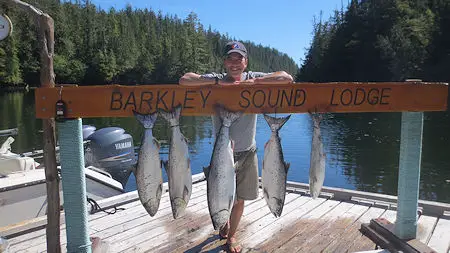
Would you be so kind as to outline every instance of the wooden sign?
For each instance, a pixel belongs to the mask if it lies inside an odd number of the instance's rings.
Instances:
[[[448,89],[447,83],[399,82],[386,82],[384,83],[308,83],[248,85],[216,85],[196,86],[162,85],[121,86],[117,85],[70,87],[66,86],[62,88],[38,88],[35,93],[36,99],[36,118],[50,118],[55,116],[55,103],[61,99],[66,103],[67,118],[84,117],[133,117],[133,110],[142,113],[150,113],[159,110],[171,110],[174,106],[182,105],[182,115],[209,115],[215,113],[214,108],[215,104],[221,104],[230,110],[241,111],[248,113],[296,113],[319,112],[383,112],[406,111],[447,111]]]

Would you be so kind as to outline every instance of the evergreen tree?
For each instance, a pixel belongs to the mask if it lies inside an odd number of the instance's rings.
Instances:
[[[124,9],[117,10],[111,7],[108,11],[96,8],[90,0],[77,1],[37,0],[34,5],[50,14],[55,22],[55,47],[54,66],[57,83],[73,83],[85,85],[117,83],[126,84],[176,83],[183,74],[189,71],[200,73],[223,71],[223,46],[231,38],[209,28],[206,32],[196,13],[190,13],[186,19],[182,20],[176,16],[163,15],[161,11],[156,14],[152,9],[133,9],[131,5],[126,5]],[[18,15],[13,11],[8,11],[16,27],[13,38],[0,42],[1,84],[13,84],[25,82],[31,85],[39,85],[39,47],[37,39],[37,30],[32,21],[24,15]],[[251,59],[249,69],[268,72],[278,70],[285,70],[293,74],[299,69],[292,59],[272,48],[265,47],[246,41]]]

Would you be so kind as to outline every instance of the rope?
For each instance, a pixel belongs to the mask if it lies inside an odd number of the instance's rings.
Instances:
[[[114,214],[119,210],[125,210],[125,208],[118,208],[114,205],[115,206],[111,207],[115,209],[111,211],[108,211],[102,208],[94,199],[87,197],[87,200],[88,202],[91,206],[91,210],[90,212],[91,214],[95,212],[100,211],[104,212],[108,214]]]

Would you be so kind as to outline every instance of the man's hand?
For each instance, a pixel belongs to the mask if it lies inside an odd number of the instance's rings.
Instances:
[[[253,84],[257,83],[254,81],[257,79],[246,79],[248,80],[244,80],[235,82],[235,83],[240,84]]]
[[[288,74],[284,71],[278,71],[280,72],[275,72],[271,74],[261,77],[254,79],[254,83],[257,84],[288,84],[293,82],[293,80],[292,76]]]
[[[190,72],[188,73],[187,73],[180,78],[179,83],[181,85],[193,86],[198,85],[214,85],[215,83],[215,79],[208,78],[204,78],[200,75],[195,73]]]

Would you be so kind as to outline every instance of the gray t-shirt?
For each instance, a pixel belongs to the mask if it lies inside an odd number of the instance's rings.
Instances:
[[[257,114],[244,114],[230,126],[230,137],[234,142],[234,152],[240,152],[249,150],[256,147],[256,142],[255,138],[256,134],[256,128]],[[259,77],[264,76],[270,73],[257,72],[248,72],[243,72],[241,80],[253,79]],[[213,124],[214,135],[215,137],[217,132],[221,125],[221,121],[220,117],[214,115],[212,116]],[[227,79],[227,73],[222,74],[214,73],[201,75],[203,76],[201,77],[213,79],[217,77],[220,79]]]

